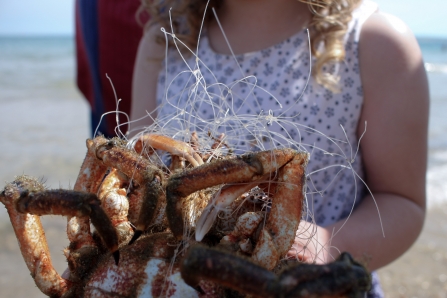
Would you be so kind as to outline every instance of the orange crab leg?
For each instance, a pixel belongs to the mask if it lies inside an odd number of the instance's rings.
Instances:
[[[292,243],[288,244],[280,245],[279,244],[295,238],[295,234],[301,219],[301,212],[303,208],[305,180],[305,169],[308,158],[307,154],[300,153],[294,157],[291,161],[283,166],[279,171],[276,186],[276,192],[272,198],[273,202],[269,215],[269,220],[267,220],[267,228],[270,234],[275,235],[274,240],[278,247],[283,247],[279,252],[283,256],[288,250]]]
[[[132,179],[141,184],[142,184],[146,181],[153,181],[157,176],[159,180],[163,181],[163,173],[156,167],[151,164],[150,161],[144,158],[135,152],[121,145],[114,142],[114,140],[110,140],[109,142],[96,148],[96,155],[99,160],[103,162],[106,166],[118,169],[118,170],[126,175],[130,179]]]
[[[46,295],[59,297],[68,291],[71,286],[71,282],[61,277],[53,267],[44,231],[39,217],[35,215],[19,213],[16,208],[16,203],[23,192],[30,191],[44,191],[44,186],[34,179],[26,176],[18,176],[15,181],[6,185],[4,190],[0,195],[0,200],[5,206],[8,212],[15,233],[18,240],[20,249],[25,262],[38,288]]]
[[[74,191],[82,191],[92,193],[96,193],[108,168],[108,167],[101,162],[99,162],[96,156],[96,148],[106,143],[108,140],[101,136],[99,136],[92,140],[88,139],[86,142],[87,148],[87,153],[82,165],[76,182],[74,186]],[[67,232],[68,238],[73,247],[80,248],[86,246],[95,246],[90,230],[90,222],[88,217],[68,217],[67,224]]]
[[[183,157],[195,167],[203,164],[202,158],[198,155],[190,145],[184,142],[178,141],[166,136],[154,134],[145,134],[139,138],[135,145],[135,150],[140,151],[145,147],[151,147],[156,149],[163,150],[177,156]]]
[[[82,165],[76,182],[74,186],[74,190],[79,191],[83,191],[91,193],[95,193],[97,192],[106,172],[108,167],[102,163],[98,161],[96,154],[96,148],[100,147],[108,142],[106,138],[99,136],[92,140],[88,139],[86,142],[87,149],[87,153]]]
[[[262,231],[252,255],[253,260],[271,271],[276,265],[280,257],[285,255],[291,246],[294,240],[295,234],[301,219],[302,205],[304,200],[305,168],[307,164],[308,156],[306,153],[297,153],[291,161],[279,169],[276,191],[272,199],[273,202],[266,225]],[[275,257],[265,257],[267,256],[277,256]]]

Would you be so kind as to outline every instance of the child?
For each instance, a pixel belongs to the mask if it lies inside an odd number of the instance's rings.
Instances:
[[[131,119],[137,120],[156,110],[158,122],[179,131],[194,128],[206,130],[212,122],[216,131],[224,128],[216,124],[230,117],[227,127],[239,122],[248,125],[247,119],[267,126],[268,130],[237,135],[236,147],[247,145],[256,150],[287,144],[310,151],[307,203],[313,224],[303,220],[289,255],[318,263],[328,263],[342,251],[350,252],[356,259],[366,260],[369,270],[375,270],[388,264],[403,254],[419,236],[425,216],[425,184],[428,114],[428,87],[420,50],[414,37],[402,21],[378,11],[376,4],[367,0],[284,0],[270,1],[226,0],[211,1],[204,19],[206,1],[189,1],[182,5],[175,1],[161,1],[160,5],[148,4],[152,19],[140,43],[134,74]],[[189,46],[193,55],[177,40],[169,48],[165,57],[164,35],[159,31],[162,27]],[[151,124],[151,117],[146,117],[138,123]],[[310,230],[311,242],[301,235]],[[379,290],[376,286],[369,295],[378,296]],[[307,31],[310,36],[312,56],[309,51]],[[210,7],[215,7],[218,22],[212,13]],[[170,24],[169,11],[172,17],[173,31]],[[360,141],[360,151],[355,152]]]

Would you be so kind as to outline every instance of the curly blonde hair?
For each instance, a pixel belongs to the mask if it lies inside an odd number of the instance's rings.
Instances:
[[[338,85],[339,77],[324,70],[324,66],[330,63],[343,61],[345,57],[345,52],[343,39],[352,16],[352,12],[355,8],[362,0],[296,0],[308,5],[309,10],[312,12],[313,16],[308,27],[311,35],[311,53],[317,59],[313,66],[313,76],[319,84],[335,92],[339,90]],[[200,29],[204,17],[204,25],[211,19],[212,14],[205,12],[208,1],[198,0],[185,1],[173,0],[142,0],[140,11],[147,11],[151,17],[146,26],[150,27],[153,24],[157,24],[167,28],[171,28],[171,17],[173,29],[177,37],[190,48],[196,48]],[[210,0],[208,6],[218,8],[222,0]],[[164,42],[164,38],[160,37],[159,42]]]

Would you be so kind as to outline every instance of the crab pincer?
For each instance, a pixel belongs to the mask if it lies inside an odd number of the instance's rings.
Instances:
[[[112,254],[117,265],[119,261],[118,239],[117,234],[110,220],[104,210],[100,207],[101,203],[95,194],[68,190],[46,190],[38,192],[33,192],[25,191],[21,193],[20,197],[16,202],[16,207],[17,211],[41,216],[44,215],[58,215],[82,217],[89,217],[93,225],[109,250]]]

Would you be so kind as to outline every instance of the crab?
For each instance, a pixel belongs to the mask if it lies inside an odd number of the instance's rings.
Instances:
[[[370,287],[370,275],[364,267],[345,253],[332,263],[323,266],[308,264],[285,264],[283,259],[293,243],[303,207],[305,175],[308,154],[290,149],[278,149],[240,155],[201,154],[194,133],[189,144],[162,135],[148,134],[139,138],[132,146],[117,138],[109,140],[100,136],[87,141],[87,153],[73,190],[48,190],[36,179],[26,176],[19,176],[0,193],[0,201],[6,206],[24,259],[38,288],[46,295],[54,297],[211,297],[248,295],[253,297],[363,297],[362,293]],[[64,251],[69,268],[60,276],[53,267],[40,217],[48,214],[68,216],[67,233],[70,244]],[[170,167],[154,162],[157,150],[167,151],[171,157]],[[212,149],[217,150],[224,145],[222,138],[216,138]]]

